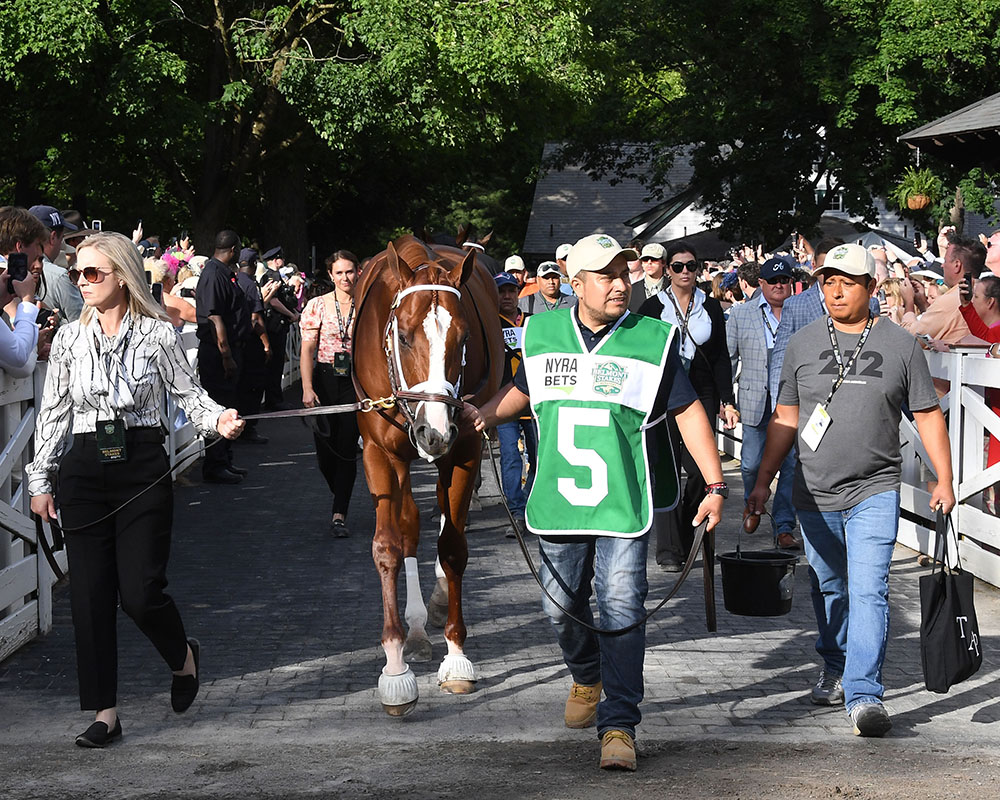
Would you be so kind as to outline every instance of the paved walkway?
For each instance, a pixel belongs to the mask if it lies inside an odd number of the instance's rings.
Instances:
[[[495,501],[473,516],[469,535],[471,558],[465,586],[468,653],[481,675],[477,693],[463,697],[447,696],[436,687],[435,673],[444,649],[441,631],[432,631],[434,662],[415,665],[421,696],[417,710],[405,720],[390,719],[381,711],[374,687],[380,671],[381,604],[369,547],[374,515],[360,471],[350,519],[353,535],[345,541],[328,536],[329,493],[317,469],[309,430],[295,420],[262,424],[270,445],[237,445],[237,461],[252,471],[240,487],[202,485],[195,469],[178,486],[170,587],[191,634],[200,637],[203,649],[203,689],[191,711],[180,717],[168,709],[169,674],[151,646],[123,615],[120,626],[120,707],[126,738],[114,748],[116,763],[143,765],[133,781],[119,773],[113,788],[122,796],[140,796],[159,785],[150,776],[194,759],[208,771],[187,770],[192,796],[223,796],[228,774],[267,752],[280,761],[284,752],[326,745],[358,752],[395,743],[414,756],[424,744],[517,743],[595,755],[593,733],[565,730],[560,721],[569,679],[540,608],[539,595]],[[761,743],[801,747],[854,741],[844,712],[811,706],[806,695],[818,671],[805,565],[796,571],[793,612],[780,618],[740,618],[724,611],[720,583],[718,633],[706,633],[698,569],[675,600],[649,624],[642,748]],[[54,629],[0,665],[0,795],[14,798],[71,796],[103,763],[72,746],[72,737],[91,721],[78,707],[68,591],[57,592]],[[919,660],[917,576],[924,573],[911,551],[898,547],[891,578],[893,625],[884,675],[896,751],[1000,752],[1000,706],[996,677],[1000,659],[1000,595],[980,583],[976,596],[986,657],[980,674],[943,696],[923,691]],[[432,582],[436,521],[430,472],[423,468],[416,485],[425,538],[419,551],[426,597]],[[731,499],[719,535],[719,553],[733,549],[741,503]],[[650,600],[660,597],[672,579],[652,566]],[[739,471],[731,462],[726,469],[731,485],[739,486]],[[309,768],[322,772],[322,757]]]

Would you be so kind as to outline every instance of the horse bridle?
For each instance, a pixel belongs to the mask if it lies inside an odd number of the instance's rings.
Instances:
[[[422,382],[411,387],[407,385],[399,355],[398,322],[395,312],[403,298],[410,294],[422,291],[442,291],[452,293],[461,299],[461,291],[453,286],[442,284],[418,284],[406,288],[398,292],[390,308],[390,313],[386,325],[383,339],[392,396],[406,421],[409,435],[413,438],[415,426],[415,413],[410,409],[408,401],[415,401],[418,405],[417,413],[419,413],[419,404],[429,402],[439,402],[460,410],[465,406],[460,396],[461,386],[461,375],[456,385],[445,380],[447,393],[422,391],[427,382]],[[462,366],[465,367],[465,351],[463,346]]]

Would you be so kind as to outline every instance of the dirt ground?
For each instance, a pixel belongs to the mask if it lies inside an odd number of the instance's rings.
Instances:
[[[27,745],[16,745],[24,758],[6,758],[7,764],[21,764],[0,777],[0,795],[11,800],[56,800],[86,798],[369,798],[409,800],[466,797],[482,800],[541,798],[548,800],[647,800],[651,798],[788,798],[792,800],[909,800],[913,798],[978,798],[994,796],[1000,775],[1000,753],[970,752],[960,757],[934,750],[923,752],[899,741],[843,739],[826,746],[749,742],[641,742],[638,773],[607,773],[597,769],[597,740],[574,743],[522,743],[472,742],[464,746],[446,745],[375,747],[354,745],[349,735],[340,741],[304,746],[262,748],[231,745],[195,748],[112,748],[102,751],[39,752]],[[77,761],[77,770],[60,769],[61,778],[49,777],[50,758]]]

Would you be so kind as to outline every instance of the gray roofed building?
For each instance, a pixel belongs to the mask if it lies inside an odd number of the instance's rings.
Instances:
[[[979,166],[996,169],[1000,164],[1000,92],[964,107],[945,116],[921,126],[899,137],[899,141],[904,142],[913,147],[918,147],[946,161],[964,168]]]

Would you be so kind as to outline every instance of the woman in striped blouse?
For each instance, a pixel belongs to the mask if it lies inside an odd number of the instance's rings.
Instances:
[[[199,642],[188,637],[174,601],[164,592],[173,514],[171,481],[160,414],[165,389],[177,400],[195,426],[204,434],[236,438],[244,426],[234,409],[224,409],[209,398],[197,380],[172,325],[147,288],[141,259],[130,239],[109,231],[89,236],[77,249],[78,260],[69,277],[80,287],[86,306],[79,320],[60,328],[53,342],[35,436],[35,460],[26,468],[32,510],[46,520],[56,519],[56,496],[65,530],[71,580],[71,596],[82,710],[96,710],[95,722],[75,740],[82,747],[103,747],[122,735],[117,712],[117,661],[116,610],[118,602],[158,650],[173,672],[171,699],[174,710],[181,713],[191,705],[198,690]],[[63,453],[70,430],[74,434],[71,450]]]

